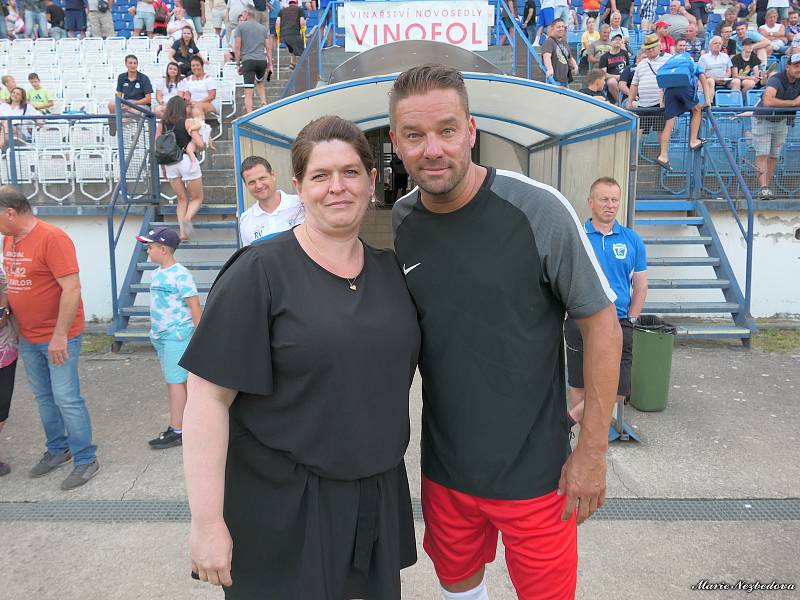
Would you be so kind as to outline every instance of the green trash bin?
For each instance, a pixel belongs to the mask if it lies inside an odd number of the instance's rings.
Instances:
[[[631,404],[638,410],[648,412],[662,411],[666,408],[669,391],[673,347],[676,328],[654,315],[642,315],[634,328],[633,339],[633,356],[631,380]]]

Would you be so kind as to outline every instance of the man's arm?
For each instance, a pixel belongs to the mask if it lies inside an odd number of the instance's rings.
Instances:
[[[628,312],[628,316],[637,318],[640,316],[644,306],[648,290],[648,278],[647,271],[632,273],[632,294],[631,303]]]
[[[132,102],[135,104],[140,105],[150,105],[151,103],[151,93],[147,93],[144,98]]]
[[[758,41],[753,43],[752,47],[754,52],[755,51],[762,48],[766,48],[770,46],[771,45],[769,39],[768,39],[763,36],[761,36],[762,39]]]
[[[61,365],[69,359],[67,348],[68,334],[77,314],[81,300],[81,287],[78,273],[74,273],[56,279],[62,290],[59,302],[58,314],[51,340],[48,347],[49,360],[55,365]]]
[[[558,487],[558,494],[568,496],[561,520],[568,520],[578,505],[577,523],[581,524],[604,503],[606,491],[606,454],[608,446],[608,433],[618,385],[622,343],[622,335],[614,303],[587,318],[575,319],[583,338],[584,356],[585,406],[577,446],[564,465]]]
[[[542,61],[545,66],[547,75],[552,76],[554,75],[554,72],[551,59],[553,55],[549,52],[547,52],[542,54]]]
[[[630,93],[628,97],[627,106],[629,109],[635,107],[636,101],[638,94],[638,85],[632,83],[629,87]]]
[[[783,100],[776,97],[777,89],[768,85],[765,89],[762,98],[762,105],[766,107],[783,108],[793,108],[800,105],[800,97],[792,100]]]

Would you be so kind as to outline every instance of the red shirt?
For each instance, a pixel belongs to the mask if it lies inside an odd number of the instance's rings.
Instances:
[[[672,47],[676,44],[675,39],[668,35],[665,35],[660,42],[660,46],[661,52],[668,53],[672,53]]]
[[[31,343],[47,343],[51,339],[57,320],[62,289],[56,279],[80,272],[74,245],[64,230],[38,219],[35,226],[23,239],[14,244],[14,236],[5,236],[3,243],[3,264],[8,280],[8,302],[19,329],[19,334]],[[70,338],[80,335],[84,328],[84,312],[81,300],[75,319],[68,332]]]

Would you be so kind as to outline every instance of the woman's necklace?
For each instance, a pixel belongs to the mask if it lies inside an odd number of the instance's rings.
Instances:
[[[303,229],[306,236],[309,242],[320,257],[323,257],[324,255],[314,242],[311,237],[306,226],[304,226]],[[355,283],[357,276],[352,279],[344,277],[347,281],[349,285],[349,289],[353,291],[357,291],[357,286]]]

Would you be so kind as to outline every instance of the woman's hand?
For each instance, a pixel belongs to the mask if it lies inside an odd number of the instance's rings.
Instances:
[[[217,522],[206,524],[192,521],[189,542],[189,555],[193,571],[199,575],[200,580],[208,582],[214,585],[222,585],[227,587],[232,585],[231,568],[233,542],[225,522],[221,519]]]

